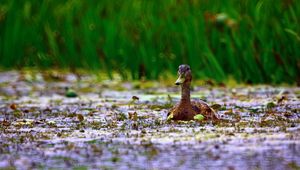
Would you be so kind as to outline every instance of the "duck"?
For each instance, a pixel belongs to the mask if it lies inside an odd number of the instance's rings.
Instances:
[[[191,101],[190,97],[190,93],[192,77],[192,73],[189,65],[184,64],[179,66],[178,71],[178,78],[175,83],[175,85],[180,86],[181,86],[181,98],[179,103],[171,108],[168,113],[168,117],[169,119],[177,121],[177,120],[181,120],[185,121],[194,120],[196,115],[200,115],[204,116],[204,120],[208,120],[217,121],[218,119],[214,110],[205,102],[201,100],[193,101]]]

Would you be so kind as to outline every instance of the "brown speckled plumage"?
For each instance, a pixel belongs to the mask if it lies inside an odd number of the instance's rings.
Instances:
[[[200,100],[191,102],[190,99],[190,85],[192,78],[190,67],[187,65],[180,65],[178,71],[179,77],[175,84],[177,85],[181,85],[182,92],[181,93],[181,98],[180,103],[176,105],[169,111],[168,115],[173,114],[172,119],[175,120],[193,120],[195,115],[200,114],[204,115],[204,120],[218,120],[217,116],[215,114],[214,110],[211,108],[204,102]]]

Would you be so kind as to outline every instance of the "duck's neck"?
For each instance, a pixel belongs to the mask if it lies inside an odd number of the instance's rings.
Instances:
[[[180,103],[186,105],[186,104],[190,104],[191,103],[190,98],[190,83],[183,83],[181,87],[181,99]]]

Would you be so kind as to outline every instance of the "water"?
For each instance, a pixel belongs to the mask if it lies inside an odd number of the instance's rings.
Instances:
[[[156,82],[147,82],[147,88],[140,84],[118,81],[98,81],[95,77],[88,75],[83,75],[79,78],[75,75],[67,73],[51,78],[51,73],[24,73],[11,71],[0,73],[0,168],[33,169],[49,169],[53,168],[62,169],[84,168],[93,169],[254,169],[297,169],[300,165],[300,104],[299,99],[300,91],[299,87],[243,86],[234,88],[195,86],[192,95],[193,99],[205,99],[210,105],[217,104],[221,106],[216,114],[224,120],[217,124],[210,122],[166,122],[167,112],[170,107],[178,102],[180,96],[178,87],[169,86]],[[65,98],[65,87],[72,87],[79,97],[73,98]],[[132,96],[137,96],[139,100],[132,100]]]

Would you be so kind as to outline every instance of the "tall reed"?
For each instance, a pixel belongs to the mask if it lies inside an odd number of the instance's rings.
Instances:
[[[220,82],[232,77],[240,82],[264,83],[299,82],[300,68],[300,3],[295,0],[284,1],[280,0],[247,0],[243,1],[235,0],[228,1],[210,0],[191,0],[187,1],[177,0],[158,0],[146,1],[136,0],[94,1],[88,0],[84,1],[78,0],[54,1],[25,0],[21,1],[11,0],[2,0],[0,4],[0,65],[4,68],[36,67],[41,68],[82,68],[106,71],[110,77],[115,70],[124,78],[130,78],[137,79],[143,77],[151,79],[156,79],[165,72],[176,73],[177,66],[182,63],[190,64],[196,77],[204,79],[213,79]]]

